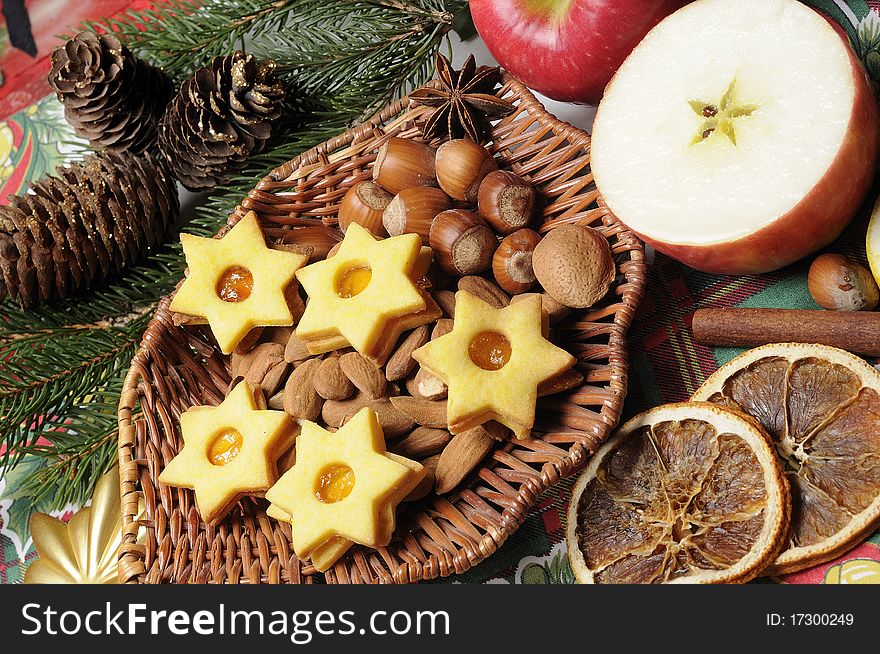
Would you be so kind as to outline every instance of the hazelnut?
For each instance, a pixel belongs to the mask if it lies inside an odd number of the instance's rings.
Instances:
[[[870,271],[860,264],[840,254],[823,254],[815,259],[810,267],[808,275],[808,286],[810,293],[817,304],[826,309],[848,311],[873,310],[877,305],[880,298],[880,291]]]
[[[352,222],[357,223],[377,237],[384,237],[386,233],[382,221],[383,212],[392,200],[392,195],[372,181],[362,181],[351,187],[342,199],[338,213],[338,224],[344,233]]]
[[[415,233],[420,235],[424,244],[428,244],[431,225],[436,215],[450,208],[452,203],[450,198],[440,189],[431,187],[412,187],[400,191],[391,201],[383,213],[382,220],[385,229],[391,236],[395,236],[406,233]]]
[[[501,242],[493,257],[492,268],[495,279],[501,288],[512,294],[517,294],[526,292],[535,284],[536,280],[532,262],[534,249],[541,240],[540,235],[529,229],[521,229],[505,237]]]
[[[430,246],[433,250],[442,269],[449,274],[461,276],[476,274],[485,271],[490,267],[493,254],[498,245],[496,236],[481,218],[472,212],[460,209],[452,209],[440,213],[435,218],[430,230],[429,239]]]
[[[396,194],[406,188],[417,186],[437,186],[435,167],[435,150],[426,144],[411,139],[393,138],[381,146],[373,166],[373,180],[391,194]]]
[[[450,196],[455,199],[472,203],[476,203],[480,184],[487,174],[497,169],[497,164],[490,153],[483,146],[468,139],[458,139],[445,142],[437,149],[436,158],[436,174],[440,187]]]
[[[538,281],[552,298],[568,307],[585,308],[594,304],[606,294],[616,275],[616,269],[607,239],[599,232],[589,227],[575,224],[568,224],[557,227],[549,232],[534,249],[533,268]]]
[[[532,217],[535,203],[535,191],[531,184],[517,175],[508,171],[496,170],[487,174],[480,184],[478,192],[478,212],[498,234],[507,235],[527,226]]]

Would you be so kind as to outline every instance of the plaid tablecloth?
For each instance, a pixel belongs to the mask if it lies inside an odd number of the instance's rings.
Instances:
[[[806,288],[806,263],[802,263],[771,274],[751,277],[726,277],[699,273],[658,254],[651,267],[645,300],[630,331],[629,348],[632,371],[624,419],[656,404],[685,400],[716,368],[734,356],[737,350],[699,346],[693,342],[689,324],[694,311],[702,307],[753,307],[816,308]],[[0,198],[22,191],[29,180],[33,181],[82,150],[63,119],[61,107],[50,93],[45,79],[55,35],[65,30],[58,20],[59,15],[71,26],[86,18],[112,14],[127,6],[149,4],[143,0],[32,0],[27,3],[34,29],[38,53],[35,59],[9,46],[4,23],[0,23],[0,72],[4,78],[0,91]],[[464,583],[571,583],[573,579],[564,550],[564,516],[573,480],[569,479],[548,490],[519,531],[490,559],[463,575],[447,580]],[[41,462],[32,458],[0,476],[0,583],[20,583],[28,563],[36,556],[26,528],[31,511],[49,509],[50,499],[35,505],[20,493],[20,481]],[[806,0],[844,28],[875,82],[880,81],[880,0]],[[860,583],[880,579],[880,531],[840,559],[778,580],[789,583]],[[831,249],[864,258],[864,233],[868,214],[879,189],[875,189],[861,214]],[[76,506],[51,513],[68,517]]]

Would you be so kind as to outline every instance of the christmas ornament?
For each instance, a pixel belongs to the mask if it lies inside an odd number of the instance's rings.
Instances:
[[[160,243],[178,214],[178,201],[175,185],[158,160],[151,155],[138,156],[112,152],[90,155],[81,162],[56,169],[58,177],[46,177],[29,187],[29,193],[11,197],[9,205],[0,207],[0,297],[9,294],[25,308],[55,297],[64,298],[92,285],[134,263]]]
[[[156,138],[158,122],[173,93],[172,84],[164,72],[137,58],[112,34],[96,35],[90,32],[82,32],[55,50],[52,55],[52,69],[49,75],[49,83],[64,107],[65,117],[80,137],[87,139],[94,148],[138,153],[152,145]]]
[[[281,113],[284,89],[275,77],[275,61],[258,61],[251,55],[238,51],[231,55],[215,57],[210,66],[199,69],[194,76],[185,82],[162,118],[159,129],[159,146],[179,181],[190,190],[211,189],[226,174],[242,168],[248,157],[263,150]]]
[[[422,127],[425,138],[445,137],[451,139],[466,137],[479,143],[485,126],[485,120],[503,117],[515,111],[512,104],[494,94],[494,89],[501,77],[498,67],[476,66],[474,56],[470,55],[460,70],[455,71],[446,57],[438,53],[436,59],[436,76],[441,88],[426,86],[416,90],[409,97],[417,104],[435,108]]]
[[[114,468],[99,478],[89,507],[81,509],[67,523],[43,513],[34,513],[30,520],[30,533],[39,558],[30,564],[25,574],[24,584],[117,584],[117,555],[121,542],[121,528],[120,483],[118,468]],[[142,543],[144,539],[141,532],[137,542]]]

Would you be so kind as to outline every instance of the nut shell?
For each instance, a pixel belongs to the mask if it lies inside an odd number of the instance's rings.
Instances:
[[[393,138],[381,146],[373,166],[373,180],[394,196],[404,189],[416,186],[437,186],[435,166],[435,150],[426,144],[411,139]]]
[[[498,284],[506,291],[512,294],[518,294],[526,292],[534,286],[536,279],[533,267],[533,257],[534,249],[541,240],[541,235],[529,229],[521,229],[509,235],[502,240],[493,257],[492,267],[494,276]]]
[[[436,174],[440,187],[450,196],[455,199],[472,203],[476,203],[480,185],[486,175],[497,169],[497,163],[489,152],[483,146],[468,139],[458,139],[445,142],[437,149],[436,158]]]
[[[558,227],[550,231],[535,248],[533,256],[533,268],[537,279],[551,297],[565,306],[576,308],[585,308],[594,304],[606,294],[616,275],[616,269],[607,239],[599,232],[587,226],[570,224]]]
[[[382,220],[383,213],[391,201],[393,196],[373,181],[368,180],[358,183],[351,187],[342,199],[338,214],[338,224],[344,233],[352,222],[357,223],[369,231],[375,236],[382,237],[387,236]]]
[[[402,190],[390,201],[382,216],[383,227],[392,237],[406,233],[415,233],[421,235],[423,244],[428,245],[431,225],[437,215],[451,207],[452,201],[441,189],[432,187],[413,187]]]
[[[480,184],[478,192],[478,212],[492,227],[499,234],[506,235],[526,227],[532,219],[535,203],[535,192],[533,186],[523,178],[511,172],[503,170],[496,170],[487,174]]]
[[[477,274],[490,268],[493,254],[498,244],[497,238],[485,222],[478,216],[472,212],[460,209],[451,209],[437,215],[430,229],[429,242],[437,258],[438,263],[444,271],[450,274],[460,276]]]
[[[876,307],[880,298],[880,291],[870,271],[860,264],[842,255],[841,254],[822,254],[813,261],[808,274],[808,286],[810,293],[817,304],[826,309],[851,311],[872,310]]]

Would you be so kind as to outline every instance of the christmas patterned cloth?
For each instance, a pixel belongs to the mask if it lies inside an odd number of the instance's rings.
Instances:
[[[646,296],[629,334],[630,384],[623,420],[656,404],[685,400],[718,367],[739,353],[734,349],[705,347],[695,344],[689,326],[694,310],[706,307],[751,307],[816,308],[806,288],[807,264],[803,262],[772,274],[748,277],[726,277],[698,273],[659,254],[651,265]],[[111,15],[130,5],[147,5],[144,1],[118,0],[32,0],[27,2],[38,52],[35,59],[9,46],[4,23],[0,22],[0,70],[4,79],[0,91],[0,198],[23,190],[28,181],[37,179],[85,149],[65,122],[60,105],[49,93],[45,78],[55,35],[64,31],[56,19],[62,15],[72,27],[85,19]],[[574,479],[562,480],[542,497],[524,524],[495,555],[468,572],[442,581],[457,583],[573,583],[573,578],[564,549],[564,515]],[[28,520],[32,511],[48,510],[52,503],[51,495],[35,505],[20,492],[21,483],[42,461],[28,456],[16,469],[0,474],[0,583],[20,583],[27,565],[36,555],[28,533]],[[807,0],[845,30],[875,83],[880,82],[880,0]],[[837,560],[776,580],[787,583],[880,583],[880,531]],[[879,187],[872,193],[860,215],[832,249],[864,260],[864,232]],[[50,513],[67,519],[77,507],[70,506]]]

